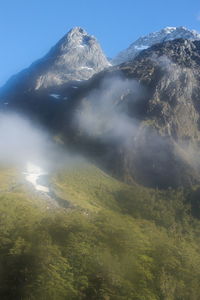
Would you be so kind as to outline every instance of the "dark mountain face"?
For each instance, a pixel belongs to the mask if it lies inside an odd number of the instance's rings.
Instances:
[[[30,113],[51,128],[62,134],[64,141],[71,147],[77,149],[117,176],[129,182],[138,182],[145,185],[163,188],[191,185],[200,182],[199,150],[200,130],[199,132],[200,116],[199,98],[200,94],[199,80],[200,74],[200,41],[192,41],[181,39],[158,44],[142,52],[132,61],[108,69],[97,74],[87,81],[76,83],[72,82],[67,84],[41,90],[27,91],[10,89],[9,94],[3,94],[2,108],[6,109],[13,108]]]
[[[177,40],[156,45],[145,51],[136,59],[130,63],[124,64],[117,68],[128,78],[135,78],[147,88],[148,92],[146,101],[138,103],[138,106],[143,105],[139,118],[144,118],[153,120],[156,124],[162,134],[170,136],[176,140],[185,139],[194,139],[199,138],[199,106],[198,99],[199,91],[200,59],[200,41]]]
[[[94,77],[88,87],[86,94],[80,100],[81,104],[79,104],[80,114],[85,114],[85,118],[78,119],[78,125],[74,123],[74,115],[72,129],[76,128],[74,136],[83,146],[86,142],[87,151],[95,153],[101,148],[101,161],[118,175],[131,182],[135,180],[145,185],[156,186],[165,188],[171,186],[188,185],[199,182],[199,140],[200,136],[199,127],[199,100],[200,90],[199,86],[200,66],[200,41],[176,40],[156,45],[140,54],[135,60],[110,69]],[[84,119],[92,120],[88,124]],[[99,125],[98,120],[104,120]],[[102,107],[98,102],[102,102]],[[112,106],[111,114],[109,111]]]

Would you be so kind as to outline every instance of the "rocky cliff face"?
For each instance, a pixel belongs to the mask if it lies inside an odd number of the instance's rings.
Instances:
[[[118,54],[116,58],[113,59],[112,63],[116,65],[133,59],[143,50],[148,48],[155,44],[159,43],[180,38],[192,40],[198,40],[200,39],[200,35],[197,31],[186,29],[188,28],[182,27],[167,27],[159,31],[151,33],[143,37],[141,37],[134,42],[126,49],[122,51]]]
[[[200,182],[199,146],[200,142],[200,88],[199,84],[200,76],[200,41],[179,39],[157,44],[143,51],[133,60],[123,64],[106,69],[95,75],[89,81],[72,83],[65,85],[58,85],[44,89],[12,92],[9,97],[2,101],[4,109],[19,109],[31,114],[52,129],[61,134],[64,142],[70,147],[77,149],[94,160],[100,165],[116,176],[130,183],[137,182],[149,186],[163,188],[192,185]]]
[[[61,85],[70,81],[76,81],[87,80],[96,73],[111,65],[110,64],[104,54],[98,42],[94,37],[89,35],[86,31],[79,27],[75,27],[64,36],[50,51],[46,56],[32,64],[29,68],[14,76],[9,80],[4,89],[8,89],[37,90],[43,88],[47,88],[52,86]]]
[[[84,97],[80,97],[80,103],[75,107],[76,114],[78,106],[80,116],[79,123],[73,124],[74,134],[73,138],[79,141],[89,152],[98,153],[106,167],[129,182],[136,181],[146,185],[165,188],[171,186],[190,185],[200,181],[199,149],[200,135],[199,127],[200,121],[200,107],[199,103],[200,91],[199,83],[200,77],[200,41],[194,41],[180,39],[156,45],[144,51],[134,60],[112,68],[95,76],[88,87]]]
[[[88,35],[86,31],[79,27],[75,27],[55,45],[43,60],[48,62],[49,60],[49,65],[45,72],[38,77],[36,83],[36,90],[42,87],[46,87],[54,85],[59,85],[71,80],[85,80],[90,78],[91,76],[109,66],[110,65],[96,39],[92,36]]]

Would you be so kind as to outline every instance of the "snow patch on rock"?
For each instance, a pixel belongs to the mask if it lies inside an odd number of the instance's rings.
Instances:
[[[50,94],[50,96],[56,99],[60,99],[60,95],[58,94]]]

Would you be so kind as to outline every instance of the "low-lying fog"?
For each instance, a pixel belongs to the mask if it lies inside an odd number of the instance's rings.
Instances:
[[[33,185],[36,190],[42,192],[49,192],[48,186],[44,184],[38,183],[41,176],[46,176],[55,170],[61,167],[77,163],[82,159],[64,150],[59,145],[55,143],[50,135],[44,129],[37,127],[29,120],[24,117],[14,113],[0,113],[0,166],[13,166],[21,169],[21,173],[26,180]]]

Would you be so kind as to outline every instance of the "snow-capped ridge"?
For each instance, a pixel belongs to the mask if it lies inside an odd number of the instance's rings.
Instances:
[[[148,35],[140,37],[134,42],[126,49],[122,51],[113,59],[112,63],[114,64],[118,64],[134,59],[135,56],[139,54],[139,52],[150,47],[155,44],[163,42],[180,38],[192,40],[200,40],[200,35],[197,31],[188,29],[183,26],[179,26],[181,27],[166,27],[158,31],[150,33]]]

